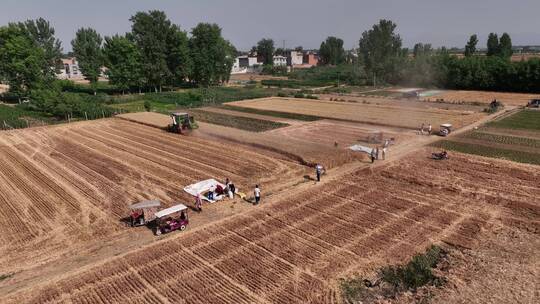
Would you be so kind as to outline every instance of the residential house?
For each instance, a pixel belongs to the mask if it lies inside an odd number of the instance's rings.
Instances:
[[[313,52],[309,52],[303,55],[303,65],[311,66],[315,66],[318,65],[319,58],[318,55]]]
[[[303,53],[298,51],[289,51],[287,54],[287,65],[290,66],[298,66],[303,64]]]
[[[83,76],[79,68],[77,60],[73,57],[69,58],[62,59],[62,63],[63,67],[57,75],[57,78],[62,79],[83,79]]]
[[[273,65],[276,66],[287,66],[287,57],[279,55],[274,55],[273,58]]]

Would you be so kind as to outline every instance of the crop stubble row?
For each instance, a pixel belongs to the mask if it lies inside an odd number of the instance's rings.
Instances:
[[[180,190],[188,184],[210,177],[221,179],[228,176],[241,187],[248,182],[269,181],[290,171],[300,170],[299,166],[240,148],[227,146],[203,140],[171,135],[159,130],[118,120],[107,120],[101,122],[83,123],[53,128],[39,128],[20,131],[6,132],[0,139],[0,222],[2,229],[0,251],[3,257],[0,263],[0,273],[9,272],[61,256],[81,243],[94,241],[101,238],[113,238],[115,234],[128,232],[120,223],[120,219],[126,215],[126,205],[142,199],[160,199],[167,206],[178,200],[192,200]]]
[[[157,271],[146,276],[147,283],[155,287],[163,297],[173,300],[180,296],[198,301],[208,301],[228,303],[254,302],[299,303],[309,301],[315,303],[336,302],[336,294],[331,281],[352,269],[361,270],[369,266],[402,261],[432,242],[444,241],[466,247],[474,246],[476,237],[493,216],[489,210],[495,207],[519,212],[501,213],[511,219],[503,222],[513,224],[513,220],[525,221],[536,218],[539,203],[535,188],[538,175],[532,169],[506,168],[497,163],[487,164],[481,161],[457,155],[447,162],[427,162],[418,158],[385,169],[380,172],[359,171],[320,188],[317,194],[308,191],[258,210],[243,214],[141,252],[135,252],[122,259],[108,263],[113,267],[119,263],[128,265],[143,276],[153,270]],[[72,286],[72,281],[62,281],[58,285],[65,297],[76,297],[74,290],[84,290],[86,294],[94,295],[102,290],[91,284],[78,283]],[[485,196],[486,191],[497,191],[508,196],[515,196],[509,206]],[[117,274],[101,274],[95,284],[104,284]],[[104,266],[88,271],[83,277],[103,270]],[[478,172],[485,179],[478,181],[475,176]],[[60,295],[52,295],[47,299],[55,301]],[[30,302],[38,298],[27,295]],[[506,189],[512,183],[514,188]],[[119,292],[110,290],[113,295]]]

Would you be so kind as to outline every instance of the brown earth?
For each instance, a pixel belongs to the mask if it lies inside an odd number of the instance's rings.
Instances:
[[[108,119],[97,122],[82,122],[59,126],[1,132],[0,137],[0,224],[2,230],[0,237],[0,274],[17,273],[15,281],[38,275],[40,265],[55,265],[74,256],[80,258],[81,253],[98,252],[118,239],[133,240],[137,246],[143,244],[149,239],[139,239],[141,231],[126,228],[121,219],[127,215],[127,206],[143,199],[160,199],[164,207],[180,202],[192,205],[193,198],[181,189],[187,185],[208,178],[223,180],[228,176],[241,191],[250,191],[257,182],[270,191],[283,183],[303,179],[306,169],[298,164],[254,148],[250,149],[202,139],[172,134],[153,128],[117,119]],[[193,222],[202,223],[221,218],[243,209],[232,204],[220,211],[216,209],[202,215],[194,215]],[[150,230],[142,233],[153,240]],[[125,250],[121,246],[116,248],[116,254]]]
[[[461,102],[476,102],[488,105],[494,98],[506,105],[515,106],[525,106],[532,98],[539,98],[539,96],[534,94],[514,93],[493,92],[479,91],[454,91],[450,90],[448,91],[444,91],[440,94],[426,98],[423,100],[433,101],[438,99],[442,99],[446,102],[460,103]]]
[[[429,102],[421,100],[397,98],[377,97],[355,96],[344,94],[317,94],[321,100],[329,100],[343,102],[349,102],[379,105],[386,105],[400,107],[404,107],[420,109],[450,110],[481,112],[486,106],[478,106],[467,104],[446,103],[438,102]]]
[[[118,119],[100,120],[0,133],[0,225],[2,229],[0,249],[0,274],[9,274],[0,283],[0,303],[119,303],[124,302],[157,303],[337,303],[340,299],[337,279],[355,274],[370,275],[381,266],[403,262],[433,243],[479,252],[484,246],[484,236],[496,226],[515,231],[527,231],[536,241],[540,230],[540,192],[538,167],[454,153],[449,161],[437,162],[426,158],[433,151],[420,147],[436,140],[435,136],[415,136],[414,132],[401,129],[324,120],[299,124],[267,132],[255,133],[201,123],[199,129],[186,136],[170,134],[158,129]],[[189,183],[208,177],[223,179],[228,176],[243,190],[252,188],[254,181],[262,182],[263,202],[257,208],[238,200],[204,206],[204,213],[192,215],[189,231],[154,238],[146,228],[129,229],[120,222],[127,205],[140,199],[159,198],[166,205],[193,200],[180,190]],[[344,148],[345,143],[357,141],[375,130],[395,135],[397,144],[390,149],[389,160],[369,165]],[[321,183],[311,182],[312,169],[299,165],[308,163],[304,158],[323,162],[330,170]],[[526,302],[530,294],[498,294],[502,302]],[[451,134],[458,135],[501,114],[483,118]],[[490,282],[480,278],[487,265],[474,276],[476,284],[469,294]],[[149,121],[159,127],[168,122],[168,118],[151,115]],[[515,285],[530,277],[516,275],[510,283]],[[520,248],[529,253],[535,242]],[[457,272],[456,281],[469,273]],[[337,148],[332,144],[337,138],[340,144]],[[145,124],[145,115],[138,117]]]
[[[412,129],[418,129],[422,123],[429,124],[436,126],[445,123],[451,123],[457,128],[467,125],[486,115],[486,114],[469,111],[444,110],[440,109],[430,109],[410,108],[406,106],[381,105],[339,102],[315,100],[291,98],[263,98],[259,99],[246,100],[227,103],[228,105],[244,107],[263,110],[268,110],[284,112],[317,116],[325,118],[343,120]]]
[[[429,150],[377,169],[358,169],[308,188],[294,196],[282,195],[271,201],[251,210],[154,244],[46,284],[9,296],[6,303],[105,302],[122,302],[126,299],[136,299],[142,303],[336,303],[340,299],[335,280],[353,273],[366,274],[383,265],[403,262],[433,242],[476,250],[481,243],[479,237],[497,221],[508,227],[525,229],[539,235],[540,190],[537,186],[539,174],[534,166],[508,165],[510,163],[456,154],[447,162],[432,161],[425,157]],[[501,300],[525,301],[530,294],[500,294]]]

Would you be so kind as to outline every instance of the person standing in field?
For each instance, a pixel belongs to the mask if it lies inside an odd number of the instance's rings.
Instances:
[[[254,191],[255,201],[255,205],[258,205],[260,201],[261,189],[260,191],[259,185],[256,185]]]
[[[200,212],[202,211],[202,202],[199,192],[196,196],[195,203],[195,207],[199,213]]]
[[[388,148],[385,146],[383,146],[382,151],[382,158],[384,161],[386,156],[387,150]]]
[[[428,135],[431,135],[432,131],[432,126],[430,123],[428,126]]]
[[[210,186],[208,195],[208,199],[212,201],[214,200],[214,192],[216,188],[215,185],[211,185],[213,186]]]
[[[324,167],[320,164],[317,164],[316,167],[316,173],[317,181],[320,182],[321,174],[325,171]]]
[[[374,148],[371,150],[370,157],[371,155],[371,163],[374,163],[374,161],[376,157],[376,152]]]
[[[424,128],[425,126],[423,122],[420,129],[420,134],[423,135],[424,135]]]

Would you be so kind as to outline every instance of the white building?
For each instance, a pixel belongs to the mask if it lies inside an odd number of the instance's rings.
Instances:
[[[303,63],[303,52],[295,51],[290,51],[288,54],[287,61],[287,65],[292,66],[302,65]]]
[[[79,68],[76,58],[73,57],[71,58],[62,59],[62,61],[63,67],[57,75],[57,78],[62,79],[83,79],[83,76]]]
[[[273,56],[273,65],[276,66],[286,66],[287,64],[287,57],[278,55],[274,55],[276,56]]]

